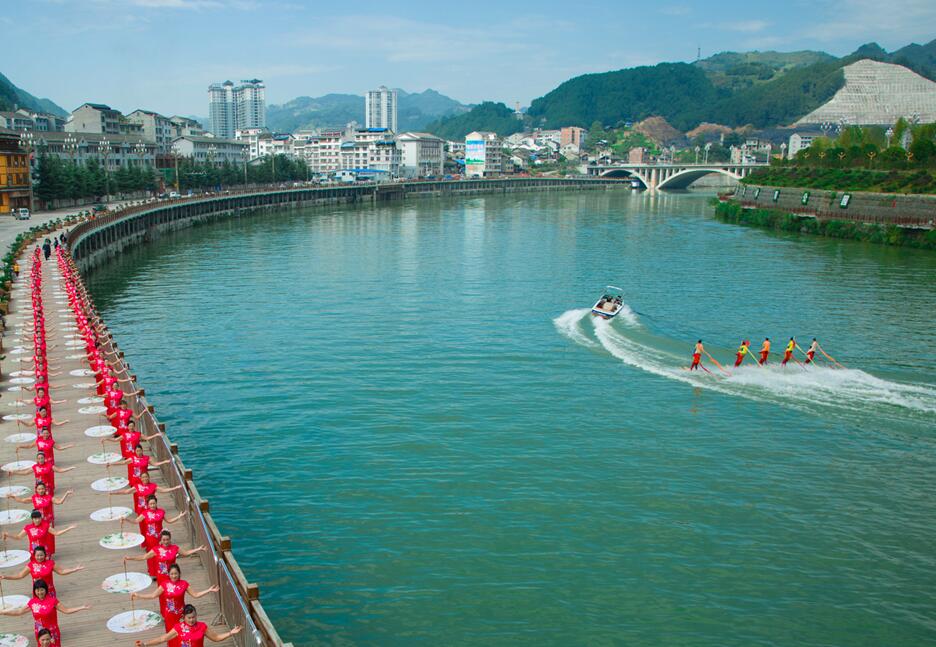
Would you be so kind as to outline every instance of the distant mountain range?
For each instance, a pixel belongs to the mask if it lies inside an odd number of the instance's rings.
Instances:
[[[526,125],[553,128],[566,125],[589,127],[596,121],[607,127],[627,121],[635,122],[651,116],[660,116],[684,132],[705,122],[735,127],[747,125],[763,128],[789,125],[828,101],[845,83],[842,67],[865,58],[902,65],[929,79],[936,79],[936,39],[924,45],[912,44],[890,53],[875,43],[865,44],[849,56],[838,58],[823,52],[724,52],[691,64],[668,63],[579,76],[565,82],[531,104]],[[473,130],[490,130],[506,135],[516,131],[516,124],[502,119],[509,109],[503,104],[482,104],[466,114],[434,122],[429,129],[442,137],[459,138]]]
[[[4,75],[0,73],[0,111],[11,111],[16,107],[23,108],[38,112],[50,113],[62,117],[67,117],[69,113],[50,100],[43,98],[38,98],[28,92],[17,87]]]
[[[267,109],[267,128],[277,132],[291,132],[303,128],[338,127],[354,121],[364,126],[365,119],[364,96],[349,94],[328,94],[320,97],[299,97],[281,105],[270,105]],[[409,93],[398,88],[398,129],[402,131],[419,130],[440,117],[466,112],[472,108],[431,89],[418,93]]]

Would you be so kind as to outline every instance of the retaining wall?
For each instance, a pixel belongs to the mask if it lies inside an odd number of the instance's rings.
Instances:
[[[866,192],[831,191],[803,188],[775,187],[763,185],[742,184],[730,198],[744,207],[781,210],[785,212],[814,217],[821,220],[839,220],[922,229],[934,229],[936,225],[936,195],[917,195],[889,194]]]

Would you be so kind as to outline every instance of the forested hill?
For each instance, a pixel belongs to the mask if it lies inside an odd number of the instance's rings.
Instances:
[[[843,66],[864,58],[903,65],[928,78],[936,80],[936,39],[924,45],[912,44],[890,53],[874,43],[865,44],[849,56],[838,58],[822,52],[724,52],[693,63],[668,63],[579,76],[565,82],[532,103],[527,114],[526,126],[552,128],[569,125],[589,127],[597,121],[607,127],[626,121],[639,121],[650,116],[660,116],[684,132],[706,122],[735,127],[749,124],[759,128],[788,125],[825,103],[844,85]],[[445,137],[458,136],[464,130],[493,130],[505,135],[501,128],[518,128],[506,116],[507,107],[497,111],[489,107],[477,108],[455,120],[441,120],[429,125],[433,132]]]
[[[50,113],[62,117],[68,117],[67,112],[49,99],[38,98],[13,84],[6,76],[0,73],[0,111],[12,111],[15,106],[38,112]]]

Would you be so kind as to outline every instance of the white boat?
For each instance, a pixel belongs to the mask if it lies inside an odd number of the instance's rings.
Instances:
[[[602,295],[597,301],[592,308],[592,315],[601,317],[605,319],[610,319],[617,315],[623,307],[623,290],[619,287],[608,285]]]

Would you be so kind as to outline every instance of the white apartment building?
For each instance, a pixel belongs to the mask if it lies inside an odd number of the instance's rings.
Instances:
[[[401,160],[400,173],[402,177],[421,177],[442,175],[445,156],[445,142],[440,138],[428,133],[418,132],[406,132],[397,137],[397,144],[401,152]]]
[[[231,163],[237,165],[243,164],[248,148],[248,143],[237,140],[203,136],[183,136],[175,139],[172,144],[172,151],[179,156],[189,158],[199,163],[212,163],[216,165],[221,165],[225,163]]]
[[[85,103],[73,111],[64,126],[65,132],[80,133],[138,135],[142,134],[142,125],[129,121],[122,113],[103,104]]]
[[[398,177],[400,173],[401,152],[389,129],[377,128],[366,128],[353,131],[351,138],[347,138],[342,141],[339,150],[339,168],[345,170],[363,170],[383,172],[392,177]]]
[[[793,159],[799,151],[808,148],[814,140],[823,136],[823,132],[802,132],[791,135],[789,139],[787,155],[789,159]]]
[[[397,91],[389,89],[385,86],[381,86],[376,90],[368,91],[365,100],[365,128],[381,128],[390,130],[394,133],[398,132],[397,127]]]
[[[107,168],[112,173],[123,167],[156,165],[157,147],[155,143],[145,141],[138,135],[105,134],[99,133],[68,133],[61,131],[49,131],[35,133],[35,144],[44,154],[81,165],[94,161]]]
[[[214,136],[230,139],[234,137],[236,130],[265,127],[265,85],[259,78],[250,80],[243,80],[236,86],[230,81],[210,84],[208,89],[209,101],[209,129]]]
[[[484,131],[475,131],[467,135],[465,139],[465,154],[466,176],[482,178],[500,174],[504,172],[504,163],[502,143],[496,133]]]
[[[162,154],[168,153],[175,135],[175,127],[169,119],[155,112],[138,109],[128,114],[127,119],[131,122],[139,124],[142,129],[142,136],[145,141],[156,144],[158,152]]]
[[[173,127],[173,139],[184,136],[204,136],[208,133],[198,121],[189,118],[176,115],[170,118],[169,120]]]

